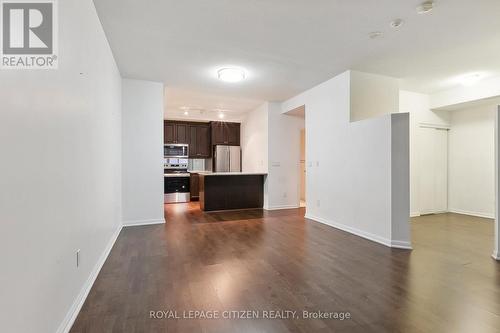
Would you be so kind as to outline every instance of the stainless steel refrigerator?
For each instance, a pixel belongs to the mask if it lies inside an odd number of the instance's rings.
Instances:
[[[214,167],[214,172],[241,172],[241,150],[240,146],[228,146],[218,145],[215,146]]]

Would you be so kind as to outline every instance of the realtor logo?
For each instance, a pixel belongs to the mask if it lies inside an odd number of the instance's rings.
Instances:
[[[53,69],[57,68],[57,25],[56,4],[55,0],[32,0],[28,2],[19,0],[0,0],[2,24],[1,25],[1,44],[2,48],[1,53],[1,69]]]

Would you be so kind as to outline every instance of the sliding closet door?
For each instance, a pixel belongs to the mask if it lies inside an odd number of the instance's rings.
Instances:
[[[420,132],[419,157],[419,182],[420,214],[439,213],[448,211],[447,203],[448,193],[448,130],[439,128],[423,127],[418,128]]]

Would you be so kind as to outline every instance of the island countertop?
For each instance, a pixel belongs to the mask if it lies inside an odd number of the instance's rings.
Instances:
[[[208,176],[235,176],[252,175],[257,175],[262,176],[267,175],[267,173],[259,172],[198,172],[199,175]]]

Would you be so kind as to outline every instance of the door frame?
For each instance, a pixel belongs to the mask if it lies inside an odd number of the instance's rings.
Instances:
[[[449,137],[448,133],[452,127],[450,125],[442,124],[438,124],[426,122],[419,122],[418,125],[418,129],[422,128],[427,129],[443,130],[447,131],[446,163],[446,210],[444,211],[423,212],[421,204],[421,200],[420,185],[422,175],[420,167],[420,153],[418,151],[417,160],[418,170],[419,170],[417,182],[418,190],[418,203],[417,201],[419,215],[431,214],[438,213],[444,213],[448,212],[449,194]],[[420,144],[422,142],[418,142],[417,150],[421,151],[422,148]],[[416,138],[420,138],[418,134]]]

